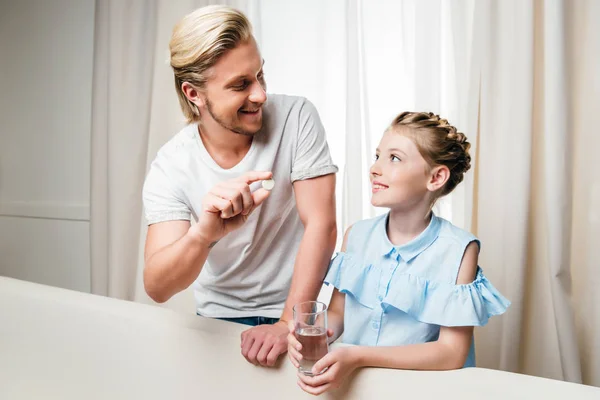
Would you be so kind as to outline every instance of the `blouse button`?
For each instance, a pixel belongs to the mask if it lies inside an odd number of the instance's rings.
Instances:
[[[379,323],[377,322],[373,322],[372,325],[373,328],[375,329],[379,329]]]

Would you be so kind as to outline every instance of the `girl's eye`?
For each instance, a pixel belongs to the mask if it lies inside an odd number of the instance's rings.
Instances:
[[[377,161],[379,159],[379,155],[376,154],[374,157],[374,161]]]
[[[394,155],[392,155],[390,159],[394,162],[401,161],[400,158]]]

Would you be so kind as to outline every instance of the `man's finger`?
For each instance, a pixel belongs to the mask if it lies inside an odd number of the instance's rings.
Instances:
[[[287,345],[286,347],[284,343],[279,343],[275,345],[274,345],[269,353],[268,352],[266,363],[267,366],[271,367],[275,365],[280,355],[286,352],[287,350]]]
[[[269,341],[265,340],[262,345],[256,357],[258,363],[263,366],[267,366],[267,358],[273,347],[273,344]]]
[[[240,214],[243,210],[243,201],[242,194],[239,187],[230,187],[226,185],[220,185],[222,186],[217,186],[212,189],[211,193],[217,196],[229,201],[231,204],[231,213],[227,212],[226,214],[224,209],[221,216],[228,218]]]
[[[248,184],[261,180],[267,180],[272,178],[272,172],[268,171],[249,171],[237,178],[238,181]]]
[[[252,197],[252,193],[249,185],[243,182],[235,181],[228,181],[221,184],[222,190],[227,191],[233,195],[234,193],[236,199],[239,199],[241,208],[241,212],[244,216],[248,213],[253,205],[254,201]],[[232,197],[227,197],[223,196],[226,198],[230,198]]]
[[[262,204],[269,196],[271,192],[266,190],[266,189],[261,188],[257,190],[252,194],[254,204],[249,214],[252,212]]]
[[[255,339],[253,344],[249,351],[247,356],[247,360],[253,364],[256,365],[258,364],[257,357],[258,353],[262,347],[264,343],[262,341],[258,340]]]
[[[242,351],[242,355],[247,359],[248,359],[248,355],[251,349],[255,339],[250,335],[246,335],[243,342]]]
[[[234,216],[234,207],[232,202],[228,200],[227,201],[229,202],[229,206],[223,209],[220,214],[221,218],[226,219]]]
[[[231,206],[231,203],[229,201],[210,193],[205,197],[204,206],[204,210],[211,213],[219,213],[226,208]]]
[[[242,197],[242,213],[243,215],[247,215],[251,211],[254,204],[254,200],[251,193],[250,188],[247,184],[243,184],[240,190]]]

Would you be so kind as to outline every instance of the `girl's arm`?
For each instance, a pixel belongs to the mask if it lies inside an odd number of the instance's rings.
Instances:
[[[344,318],[345,294],[339,292],[337,288],[334,288],[328,309],[328,328],[332,334],[329,340],[330,344],[339,338],[343,332],[344,328]],[[352,225],[346,229],[341,248],[341,252],[346,252],[349,233],[352,227]]]
[[[419,370],[443,370],[458,369],[463,366],[467,358],[472,338],[473,327],[442,327],[438,341],[419,344],[389,347],[369,346],[360,346],[348,349],[351,358],[355,360],[356,367],[374,367]]]
[[[328,310],[327,319],[328,317],[328,330],[331,335],[329,338],[329,343],[333,342],[339,338],[343,332],[344,328],[344,317],[345,295],[334,288]]]
[[[438,340],[434,342],[403,346],[385,347],[356,347],[348,350],[353,353],[351,357],[355,359],[357,366],[366,366],[401,369],[430,370],[444,370],[461,368],[464,364],[469,353],[473,332],[473,326],[466,327],[441,327]],[[456,284],[467,284],[473,282],[477,273],[478,245],[472,241],[466,248],[460,268]]]

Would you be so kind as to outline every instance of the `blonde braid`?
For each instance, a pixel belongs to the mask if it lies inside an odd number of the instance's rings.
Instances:
[[[464,134],[460,132],[445,119],[440,118],[440,116],[430,112],[403,112],[395,118],[390,126],[390,129],[402,127],[409,129],[407,131],[415,143],[421,154],[430,166],[443,165],[447,166],[451,175],[441,191],[442,196],[450,193],[463,180],[464,174],[471,168],[470,144]]]

